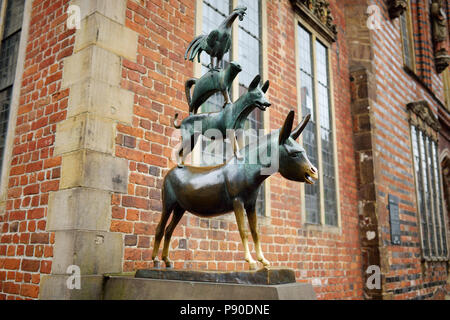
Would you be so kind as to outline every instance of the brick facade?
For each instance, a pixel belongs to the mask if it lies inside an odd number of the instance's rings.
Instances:
[[[339,33],[330,50],[331,58],[337,146],[341,224],[338,229],[312,228],[304,223],[299,183],[287,181],[278,174],[270,177],[270,214],[258,218],[264,255],[275,266],[284,266],[294,269],[298,281],[312,283],[319,299],[358,299],[373,298],[396,299],[441,299],[446,295],[447,261],[424,263],[421,259],[420,234],[416,200],[408,118],[406,104],[425,99],[437,115],[439,109],[448,120],[448,113],[443,106],[443,81],[435,71],[428,20],[413,21],[416,44],[417,75],[412,75],[403,68],[399,20],[390,20],[386,2],[379,0],[331,0],[330,7]],[[173,121],[176,112],[184,119],[188,113],[183,83],[194,75],[194,65],[184,60],[185,48],[195,34],[196,0],[119,0],[126,3],[122,28],[137,35],[137,55],[120,54],[120,88],[132,94],[132,113],[127,121],[115,117],[111,158],[127,161],[126,190],[108,189],[108,234],[121,235],[123,246],[118,253],[123,272],[152,267],[151,254],[154,233],[161,213],[161,188],[164,174],[175,165],[170,159],[175,145],[170,138],[174,132]],[[66,29],[68,1],[33,0],[17,118],[12,153],[7,192],[0,218],[0,299],[39,298],[41,274],[51,274],[55,236],[47,225],[48,195],[69,187],[60,186],[62,156],[54,156],[56,134],[66,137],[56,130],[58,124],[68,118],[67,109],[72,90],[61,86],[67,60],[74,53],[75,31]],[[202,219],[186,213],[173,233],[170,256],[176,268],[244,270],[248,267],[233,214],[210,219]],[[298,105],[295,46],[295,13],[290,1],[267,0],[267,68],[270,85],[267,95],[272,105],[267,111],[271,130],[280,128],[289,110]],[[401,245],[390,245],[390,226],[387,205],[390,193],[400,198]],[[368,276],[365,272],[370,265],[381,266],[382,284],[380,289],[368,290],[365,284]],[[381,15],[381,30],[367,29],[365,13],[369,5],[378,5]],[[413,16],[428,17],[426,5],[412,5]],[[440,152],[450,149],[448,141],[441,137]],[[374,232],[375,237],[368,237],[368,232]],[[253,241],[249,249],[254,252]]]

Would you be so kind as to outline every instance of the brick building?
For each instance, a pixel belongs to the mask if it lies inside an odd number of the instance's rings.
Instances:
[[[275,266],[294,268],[298,281],[312,283],[319,299],[443,299],[448,293],[448,236],[450,177],[450,84],[448,31],[450,11],[449,1],[421,0],[344,0],[340,1],[272,0],[1,0],[0,97],[1,188],[0,193],[0,299],[101,298],[103,275],[152,267],[151,254],[153,236],[160,216],[162,178],[173,165],[173,115],[188,116],[184,85],[186,79],[203,74],[209,61],[203,55],[201,64],[183,60],[188,41],[218,25],[239,4],[247,5],[247,17],[233,27],[232,49],[224,61],[238,61],[243,68],[230,91],[234,101],[245,91],[256,73],[271,83],[267,96],[273,105],[264,112],[255,110],[250,116],[246,127],[268,131],[280,128],[289,110],[295,109],[297,123],[301,114],[312,113],[312,120],[300,139],[313,163],[320,171],[320,181],[312,186],[291,182],[276,174],[265,181],[258,198],[258,217],[265,257]],[[177,268],[233,270],[248,269],[233,214],[205,220],[186,213],[174,233],[170,256]],[[72,265],[80,266],[82,290],[69,290],[66,284]],[[203,106],[203,111],[214,110],[224,102],[216,95]],[[203,165],[198,158],[206,144],[199,143],[191,156],[195,165]],[[380,286],[365,285],[377,271],[381,272]]]

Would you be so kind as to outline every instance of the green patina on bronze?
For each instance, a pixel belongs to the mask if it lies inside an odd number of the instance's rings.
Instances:
[[[157,256],[163,235],[165,236],[162,258],[167,268],[172,266],[168,253],[171,236],[175,228],[185,212],[188,211],[200,217],[212,217],[225,214],[234,211],[239,231],[245,249],[245,260],[250,263],[250,269],[256,269],[256,263],[250,255],[245,228],[244,216],[247,215],[251,233],[255,244],[257,258],[265,267],[270,265],[262,253],[257,226],[257,219],[255,207],[259,189],[263,181],[276,171],[269,174],[263,174],[263,169],[270,166],[270,162],[263,164],[258,157],[256,163],[252,163],[255,154],[264,154],[273,159],[278,159],[279,163],[278,170],[282,176],[290,180],[302,182],[313,183],[313,179],[317,179],[317,170],[310,162],[303,147],[295,141],[304,129],[309,120],[309,114],[293,131],[294,111],[290,111],[282,128],[267,135],[254,144],[247,145],[244,149],[244,156],[241,160],[234,156],[224,164],[211,167],[197,167],[185,166],[181,168],[175,167],[168,172],[163,181],[162,194],[163,199],[161,220],[157,226],[152,256],[155,266],[159,266]],[[166,229],[166,224],[173,211],[172,220]]]
[[[231,44],[231,32],[233,23],[238,16],[241,22],[246,14],[247,7],[243,6],[238,6],[233,11],[221,24],[218,28],[213,30],[207,35],[200,35],[191,41],[185,53],[185,59],[188,59],[188,54],[190,50],[189,58],[190,62],[194,60],[197,55],[198,59],[199,63],[201,54],[204,51],[210,55],[211,59],[210,69],[213,69],[213,61],[216,57],[216,68],[219,68],[219,64],[225,54],[230,50]]]
[[[213,69],[209,71],[199,79],[192,78],[186,81],[185,86],[186,96],[189,107],[190,114],[196,114],[198,109],[209,98],[215,93],[220,92],[224,95],[225,105],[231,103],[229,92],[233,81],[241,70],[242,72],[241,66],[236,62],[231,62],[225,69],[221,70]],[[193,93],[191,98],[191,87],[195,84]]]
[[[245,259],[250,265],[250,269],[256,269],[256,261],[250,256],[244,218],[246,214],[255,246],[257,259],[267,268],[270,264],[263,254],[257,228],[256,201],[261,184],[271,175],[278,172],[287,179],[312,184],[318,177],[317,170],[310,162],[304,149],[295,141],[304,129],[310,118],[310,114],[292,131],[295,112],[290,111],[281,129],[273,132],[259,139],[256,143],[246,145],[243,149],[244,156],[237,155],[237,143],[235,134],[231,137],[235,155],[225,163],[217,166],[203,167],[183,166],[186,150],[192,151],[198,138],[210,129],[217,129],[224,137],[231,131],[243,129],[245,121],[251,112],[257,107],[264,111],[270,104],[265,95],[269,87],[269,80],[260,86],[261,77],[257,75],[250,84],[248,91],[232,104],[228,93],[234,79],[241,69],[237,63],[233,62],[224,70],[218,69],[219,62],[230,48],[231,42],[231,25],[238,15],[242,21],[246,11],[246,7],[237,7],[229,17],[216,29],[207,36],[199,36],[192,41],[186,51],[185,57],[192,61],[197,55],[200,62],[200,53],[205,50],[211,57],[211,70],[199,79],[190,79],[184,84],[190,113],[180,124],[176,123],[179,114],[175,114],[174,127],[181,129],[182,143],[177,152],[177,166],[171,169],[164,178],[162,189],[162,214],[156,230],[152,255],[155,267],[159,268],[158,253],[161,241],[164,235],[162,258],[167,268],[173,267],[169,257],[169,247],[172,233],[186,211],[201,217],[213,217],[234,212],[245,253]],[[258,273],[207,273],[194,271],[172,272],[154,270],[138,271],[137,276],[175,279],[180,280],[233,282],[242,280],[259,283],[284,281],[288,278],[295,281],[293,271],[272,271],[266,269]],[[222,92],[225,98],[224,109],[218,112],[196,114],[199,107],[215,92]],[[214,57],[218,60],[216,69],[212,69]],[[191,87],[195,84],[194,92],[191,98]],[[165,228],[171,215],[171,223]]]
[[[182,143],[177,153],[177,162],[179,167],[181,167],[186,156],[185,150],[191,151],[194,147],[200,135],[205,133],[208,129],[216,129],[220,131],[223,137],[225,137],[228,129],[236,130],[244,128],[244,123],[250,113],[257,107],[263,111],[271,105],[265,96],[269,86],[269,81],[266,81],[262,87],[259,84],[261,76],[257,75],[250,84],[248,91],[239,98],[235,103],[227,104],[224,109],[218,112],[203,113],[191,115],[182,121],[180,126],[177,122],[178,114],[175,114],[174,126],[181,129]],[[234,136],[232,144],[236,155],[237,149],[237,143]],[[202,132],[194,131],[199,126]]]
[[[262,285],[276,285],[296,282],[294,271],[291,269],[263,268],[256,271],[241,271],[237,272],[198,270],[184,270],[162,269],[153,269],[137,270],[135,277],[138,278],[155,279],[174,280],[203,282],[226,283]]]

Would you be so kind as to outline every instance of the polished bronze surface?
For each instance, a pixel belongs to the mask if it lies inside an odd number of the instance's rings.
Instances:
[[[174,280],[221,283],[250,284],[257,285],[276,285],[296,282],[294,271],[291,269],[279,268],[264,268],[254,271],[242,271],[236,272],[200,270],[185,270],[163,269],[145,269],[137,270],[135,277],[140,278],[155,279]]]
[[[152,258],[156,267],[160,266],[157,257],[161,240],[165,234],[162,258],[168,268],[173,266],[168,256],[170,241],[173,231],[186,210],[200,217],[213,217],[234,211],[239,231],[245,251],[245,259],[250,265],[251,270],[256,268],[256,261],[250,256],[247,237],[245,230],[244,216],[246,215],[249,223],[250,229],[255,245],[257,259],[265,266],[271,265],[263,256],[257,225],[257,219],[255,207],[259,189],[263,181],[272,174],[280,172],[282,176],[290,180],[311,183],[318,178],[317,170],[310,162],[303,147],[295,141],[301,133],[309,120],[309,114],[293,131],[294,111],[290,111],[282,128],[267,135],[254,144],[250,144],[243,148],[244,157],[240,159],[234,156],[224,164],[211,167],[194,167],[190,166],[176,167],[170,170],[164,178],[162,190],[162,215],[156,230]],[[254,156],[263,154],[268,155],[270,159],[269,163],[262,163],[259,157]],[[263,170],[271,166],[276,162],[278,169],[268,173]],[[166,225],[171,214],[173,218],[166,229]],[[258,159],[254,164],[252,159]]]

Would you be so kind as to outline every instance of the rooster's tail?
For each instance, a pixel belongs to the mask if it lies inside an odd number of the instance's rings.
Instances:
[[[188,54],[190,50],[189,59],[192,62],[197,54],[199,55],[198,57],[200,58],[200,54],[203,49],[201,46],[202,40],[206,38],[206,36],[204,35],[200,35],[193,39],[189,44],[187,50],[186,48],[185,56],[185,60],[188,59]]]

